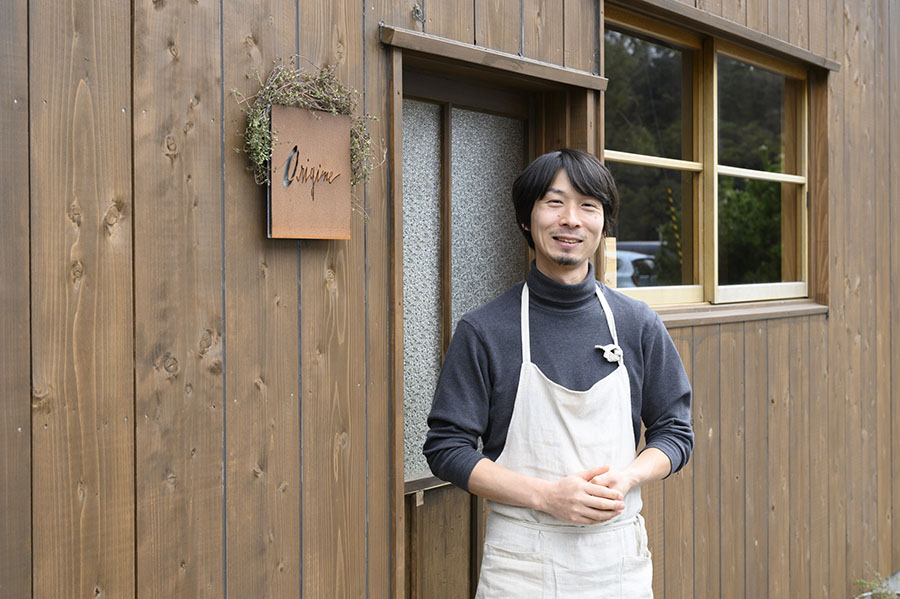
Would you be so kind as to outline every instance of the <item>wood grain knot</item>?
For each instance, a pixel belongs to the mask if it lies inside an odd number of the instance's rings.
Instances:
[[[286,481],[282,481],[279,486],[278,489],[281,493],[286,493],[288,486],[287,482]]]
[[[116,197],[104,215],[104,226],[106,230],[107,236],[113,236],[120,222],[123,218],[124,201]]]
[[[253,474],[256,478],[260,478],[263,474],[263,471],[261,467],[257,464],[256,463],[252,469]]]
[[[67,209],[67,217],[74,225],[77,228],[81,226],[82,218],[82,213],[80,205],[77,200],[74,200]]]
[[[170,40],[168,46],[168,50],[173,59],[176,63],[179,59],[179,50],[177,46],[173,40]]]
[[[49,391],[45,389],[32,389],[32,402],[31,406],[33,412],[38,413],[49,414],[51,410],[50,404]]]
[[[202,362],[209,372],[216,374],[220,374],[223,369],[222,351],[223,351],[221,334],[211,329],[205,329],[201,335],[199,343],[199,354]]]
[[[82,262],[78,260],[71,262],[70,269],[70,273],[73,285],[78,287],[80,282],[84,275],[84,267]]]
[[[171,380],[177,377],[180,367],[178,360],[168,352],[159,358],[158,358],[155,364],[156,370],[164,373],[167,380]]]
[[[257,377],[254,381],[254,385],[257,389],[257,390],[261,392],[265,390],[266,389],[266,385],[262,377]]]
[[[178,150],[176,141],[174,135],[168,134],[165,139],[165,147],[164,154],[170,161],[170,163],[174,162],[178,155]]]
[[[333,269],[326,269],[325,276],[326,288],[331,294],[337,291],[336,277],[335,273]]]
[[[165,482],[171,488],[175,488],[177,484],[177,477],[173,471],[169,470],[166,474]]]

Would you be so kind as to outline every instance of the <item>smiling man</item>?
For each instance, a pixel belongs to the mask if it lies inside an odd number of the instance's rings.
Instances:
[[[611,233],[619,202],[611,173],[594,157],[582,151],[566,149],[540,156],[523,171],[512,188],[516,220],[536,256],[526,280],[460,320],[448,349],[431,410],[424,452],[434,474],[488,500],[490,509],[477,598],[542,597],[546,598],[651,597],[652,568],[641,510],[640,485],[677,471],[688,461],[693,445],[690,417],[691,390],[679,356],[662,322],[650,308],[597,283],[590,261],[603,237]],[[645,448],[636,456],[642,421],[645,427]]]

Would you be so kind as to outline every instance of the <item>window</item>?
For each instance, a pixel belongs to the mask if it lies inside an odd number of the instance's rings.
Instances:
[[[608,7],[604,35],[605,76],[610,80],[605,97],[604,157],[618,184],[621,204],[616,233],[617,286],[630,295],[653,304],[716,303],[808,297],[807,248],[807,90],[805,69],[718,39],[704,38]]]
[[[430,73],[404,72],[405,91],[402,104],[403,164],[402,248],[403,252],[403,337],[405,477],[415,478],[429,471],[421,450],[427,428],[426,421],[443,355],[458,320],[469,311],[489,301],[521,279],[527,264],[527,246],[517,229],[509,201],[509,189],[526,162],[527,104],[520,97],[480,86],[471,88],[473,96],[462,93],[468,88],[455,82],[453,96],[441,91],[441,80]],[[487,110],[486,99],[493,97],[505,111]]]

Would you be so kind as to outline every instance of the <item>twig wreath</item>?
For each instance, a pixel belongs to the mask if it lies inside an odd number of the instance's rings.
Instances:
[[[253,172],[256,183],[261,185],[270,183],[270,162],[273,144],[277,142],[277,132],[270,130],[269,106],[274,105],[295,106],[306,109],[351,116],[350,148],[351,170],[351,186],[365,181],[374,167],[372,142],[366,126],[366,120],[378,120],[374,115],[354,116],[358,105],[359,92],[340,83],[335,73],[336,65],[317,67],[307,60],[312,67],[310,71],[302,71],[298,65],[300,56],[294,54],[289,60],[279,59],[264,82],[257,70],[247,75],[248,79],[255,76],[261,87],[255,95],[247,97],[235,89],[231,91],[248,119],[244,135],[244,146],[234,150],[246,152],[251,164],[247,169]]]

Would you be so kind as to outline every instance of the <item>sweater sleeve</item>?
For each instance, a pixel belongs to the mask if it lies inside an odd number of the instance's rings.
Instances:
[[[681,469],[687,462],[692,451],[694,438],[691,423],[691,405],[692,391],[680,357],[670,336],[658,316],[654,314],[652,324],[643,337],[644,366],[643,371],[643,396],[641,417],[646,427],[645,434],[646,447],[656,447],[670,458],[672,474]]]
[[[423,448],[423,452],[433,474],[467,491],[469,477],[476,464],[484,456],[478,449],[478,439],[483,436],[488,424],[490,408],[490,374],[487,351],[475,329],[463,319],[458,325],[449,345],[438,381],[430,413],[427,422],[429,428]]]

